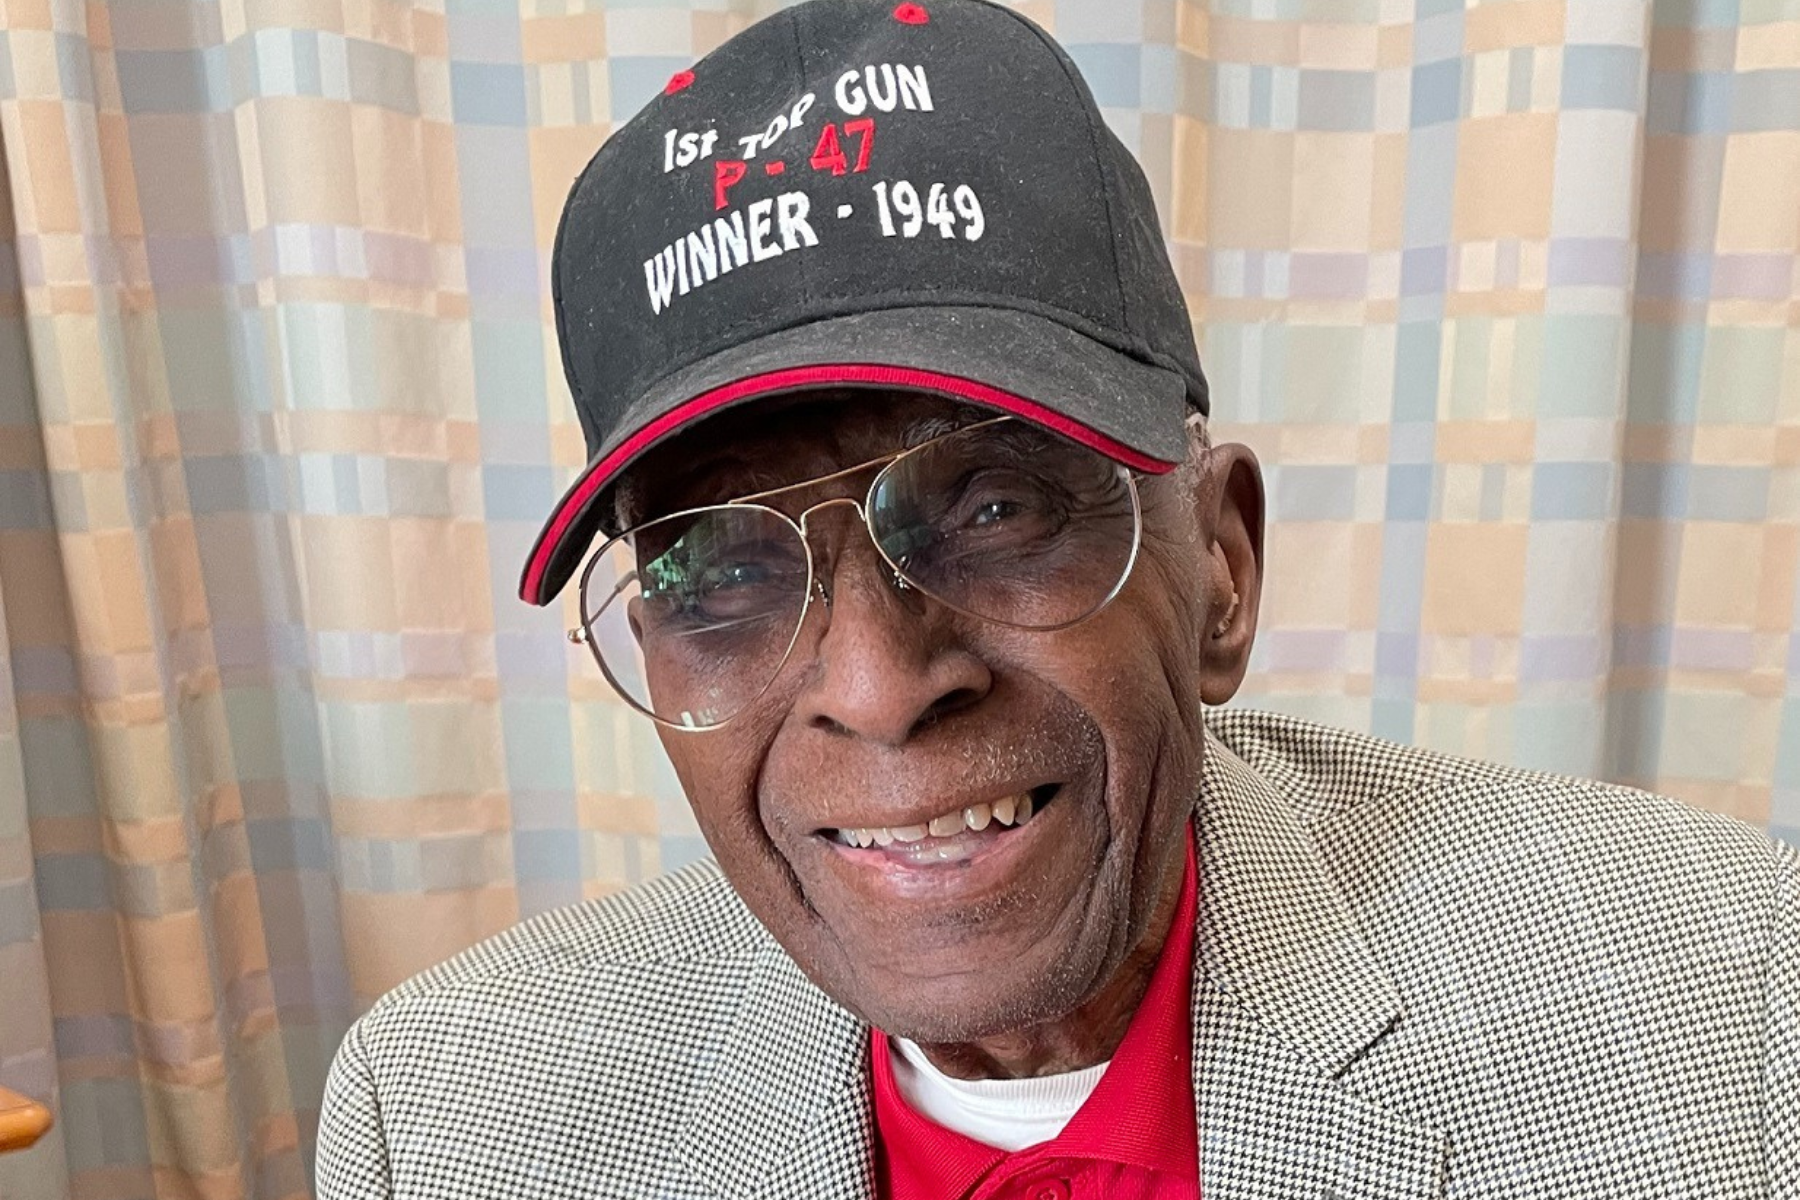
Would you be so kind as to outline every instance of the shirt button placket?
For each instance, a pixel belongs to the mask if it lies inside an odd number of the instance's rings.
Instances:
[[[1031,1200],[1071,1200],[1071,1190],[1068,1181],[1061,1179],[1043,1179],[1032,1184],[1028,1190]]]

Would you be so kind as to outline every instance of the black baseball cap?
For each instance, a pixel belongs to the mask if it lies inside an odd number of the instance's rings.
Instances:
[[[752,25],[692,67],[605,143],[576,180],[564,208],[551,261],[554,311],[564,368],[591,458],[537,537],[520,584],[525,601],[545,605],[560,591],[612,511],[607,489],[649,448],[725,408],[775,395],[829,387],[853,400],[858,387],[923,390],[1023,416],[1145,472],[1167,471],[1185,455],[1184,417],[1209,405],[1186,306],[1166,253],[1150,190],[1138,163],[1105,125],[1087,86],[1062,48],[1023,16],[985,0],[811,0]]]

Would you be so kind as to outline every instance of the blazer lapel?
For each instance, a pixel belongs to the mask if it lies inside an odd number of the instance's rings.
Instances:
[[[830,1200],[856,1200],[873,1195],[873,1141],[868,1079],[866,1027],[817,989],[773,939],[752,962],[738,1008],[716,1049],[717,1069],[696,1097],[676,1149],[710,1194],[731,1200],[802,1195]]]
[[[1208,1200],[1267,1197],[1419,1198],[1442,1194],[1447,1138],[1359,1095],[1338,1077],[1404,1015],[1398,990],[1374,960],[1305,829],[1279,794],[1216,738],[1211,738],[1203,792],[1195,817],[1201,891],[1195,956],[1193,1065],[1204,1197]]]

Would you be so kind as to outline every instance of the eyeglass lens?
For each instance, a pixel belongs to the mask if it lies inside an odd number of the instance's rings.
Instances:
[[[1135,556],[1139,521],[1135,491],[1125,470],[1091,451],[1024,423],[1008,421],[981,425],[928,442],[885,466],[868,489],[867,520],[880,552],[909,585],[961,613],[1025,629],[1056,629],[1091,615],[1117,592]],[[582,582],[582,607],[588,642],[608,679],[633,706],[669,724],[699,728],[716,725],[745,709],[774,681],[795,643],[805,612],[811,577],[807,544],[798,524],[774,508],[736,503],[706,508],[648,523],[602,549]]]

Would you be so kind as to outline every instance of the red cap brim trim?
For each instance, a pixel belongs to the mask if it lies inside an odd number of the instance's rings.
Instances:
[[[842,384],[872,385],[930,391],[999,409],[1030,420],[1081,443],[1133,469],[1157,475],[1170,471],[1176,463],[1149,456],[1043,405],[975,381],[931,371],[874,364],[835,364],[788,368],[741,379],[688,399],[640,428],[606,456],[592,463],[563,497],[535,545],[519,590],[522,599],[531,604],[544,605],[550,597],[540,595],[547,568],[578,515],[614,474],[651,445],[693,421],[724,406],[761,395]]]

